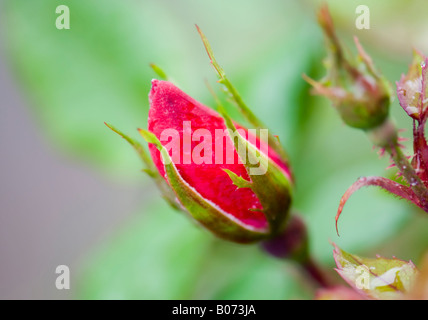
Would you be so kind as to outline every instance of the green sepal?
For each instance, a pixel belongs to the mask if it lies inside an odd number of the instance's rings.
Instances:
[[[243,177],[239,176],[233,172],[228,169],[223,169],[228,175],[232,181],[235,186],[237,186],[237,188],[251,188],[252,182],[250,181],[245,180]]]
[[[157,172],[153,162],[142,145],[141,144],[119,130],[112,125],[107,123],[105,123],[106,126],[114,132],[121,136],[124,139],[132,146],[139,156],[140,158],[147,168],[146,168],[142,170],[147,173],[149,176],[153,177],[155,176]]]
[[[263,208],[263,212],[269,223],[271,236],[273,236],[283,229],[287,220],[292,198],[292,184],[290,180],[278,166],[276,163],[269,159],[267,155],[261,153],[256,147],[251,144],[237,132],[234,123],[228,115],[223,107],[219,106],[219,111],[223,118],[228,129],[235,133],[237,138],[233,140],[234,145],[237,152],[250,177],[252,182],[249,186],[258,198]],[[258,174],[261,170],[265,174]]]
[[[149,175],[155,182],[159,189],[163,197],[174,209],[181,210],[180,206],[175,197],[174,193],[166,182],[164,178],[160,175],[155,166],[151,158],[147,153],[143,146],[138,142],[128,136],[113,126],[109,124],[105,123],[110,129],[119,135],[129,143],[135,150],[146,167],[141,170]]]
[[[165,73],[163,69],[162,69],[157,65],[153,63],[151,63],[150,66],[153,70],[159,77],[162,80],[169,81],[171,80],[169,76]]]
[[[149,131],[140,129],[139,132],[147,142],[155,145],[161,153],[163,163],[165,167],[166,177],[177,198],[181,204],[191,216],[209,230],[219,237],[235,242],[242,243],[251,243],[267,237],[269,234],[269,230],[263,229],[255,229],[254,227],[244,224],[230,214],[224,211],[220,208],[210,201],[204,198],[182,178],[169,155],[167,151],[162,145],[155,135]]]
[[[225,89],[224,91],[229,94],[232,101],[237,106],[239,110],[249,123],[256,129],[261,129],[266,127],[263,123],[252,111],[246,104],[243,100],[236,88],[235,88],[227,77],[225,72],[215,59],[213,51],[210,44],[208,40],[200,28],[196,25],[197,30],[200,36],[211,62],[219,78],[218,83],[222,84]],[[276,138],[270,133],[268,133],[267,141],[266,142],[270,145],[272,149],[276,151],[283,161],[288,161],[288,156],[286,152],[282,146]]]

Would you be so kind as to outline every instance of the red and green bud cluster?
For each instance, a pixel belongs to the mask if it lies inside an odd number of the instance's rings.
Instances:
[[[407,75],[403,75],[401,79],[397,84],[397,94],[400,104],[408,115],[413,118],[414,154],[410,163],[404,153],[394,124],[389,118],[388,112],[392,93],[388,82],[376,69],[371,59],[362,48],[357,38],[354,39],[358,50],[358,57],[352,61],[346,59],[334,30],[332,19],[326,5],[319,10],[318,19],[327,39],[329,52],[329,58],[326,62],[328,74],[321,82],[317,82],[305,76],[307,81],[314,87],[316,93],[328,97],[332,102],[347,125],[365,130],[375,146],[381,148],[381,155],[385,152],[390,154],[392,162],[404,179],[404,183],[400,183],[381,177],[363,177],[357,180],[346,192],[342,197],[336,217],[336,224],[345,204],[350,196],[357,190],[365,186],[376,186],[411,202],[428,212],[428,148],[424,131],[426,121],[428,117],[428,100],[427,77],[428,59],[418,52],[414,52],[414,59]]]
[[[357,38],[354,39],[358,50],[358,56],[352,60],[346,58],[343,50],[335,33],[333,23],[326,5],[319,11],[318,18],[319,23],[325,34],[328,44],[329,56],[325,63],[328,73],[319,83],[307,77],[304,78],[313,86],[316,94],[323,95],[330,99],[345,123],[349,126],[365,130],[369,130],[377,127],[383,124],[388,116],[391,97],[391,90],[388,83],[375,68],[370,57],[364,51]]]
[[[397,84],[397,93],[400,104],[409,116],[413,118],[415,123],[413,131],[414,139],[414,155],[412,161],[412,165],[426,186],[428,186],[428,148],[425,136],[425,126],[428,116],[428,78],[427,74],[428,62],[428,58],[414,50],[414,58],[407,75],[403,75],[401,79]]]
[[[428,58],[415,50],[414,58],[407,75],[403,75],[397,85],[397,95],[401,106],[408,115],[413,118],[414,123],[413,130],[413,148],[414,154],[410,163],[401,151],[401,147],[396,140],[392,140],[383,146],[391,155],[392,160],[407,183],[407,185],[400,183],[381,177],[367,177],[361,178],[349,188],[342,198],[340,204],[336,219],[337,221],[348,198],[357,190],[364,186],[377,186],[391,193],[409,201],[428,212],[428,147],[425,135],[425,126],[428,116],[428,107],[427,70]]]

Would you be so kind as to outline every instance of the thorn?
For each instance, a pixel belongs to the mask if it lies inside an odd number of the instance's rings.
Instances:
[[[338,237],[340,237],[339,231],[338,228],[338,218],[336,215],[335,222],[336,232]]]
[[[380,148],[380,151],[379,149],[378,154],[380,158],[384,156],[385,152],[385,149],[384,148]]]
[[[384,170],[388,170],[396,166],[394,163],[390,165]]]

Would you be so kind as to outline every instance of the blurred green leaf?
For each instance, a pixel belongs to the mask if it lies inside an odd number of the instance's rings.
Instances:
[[[128,132],[132,132],[139,126],[144,126],[148,106],[147,95],[153,73],[149,67],[148,62],[154,54],[153,47],[145,45],[151,37],[150,32],[144,28],[137,33],[133,30],[142,26],[139,21],[151,17],[147,10],[138,10],[138,3],[128,1],[127,5],[116,1],[75,1],[65,0],[60,3],[54,0],[33,2],[18,0],[4,3],[3,28],[7,29],[6,38],[9,57],[35,108],[35,114],[48,134],[63,150],[83,158],[103,167],[110,167],[119,163],[122,170],[128,166],[134,168],[137,160],[125,145],[117,143],[118,139],[109,133],[102,122],[111,121]],[[70,30],[59,30],[55,29],[56,7],[60,4],[70,7],[71,25]]]
[[[78,290],[78,298],[93,299],[185,299],[190,297],[202,264],[207,257],[207,251],[212,240],[209,235],[194,227],[190,223],[182,214],[172,210],[163,203],[159,203],[146,209],[146,213],[133,216],[127,224],[121,227],[119,233],[106,243],[88,259],[87,266],[80,278],[80,286]]]
[[[234,278],[230,278],[228,283],[212,297],[215,299],[229,299],[233,300],[246,299],[254,299],[258,300],[271,299],[283,300],[298,299],[310,299],[314,295],[303,284],[303,278],[296,277],[296,271],[289,264],[283,265],[285,261],[274,261],[265,257],[261,253],[254,256],[256,256],[252,264],[240,270],[240,273]]]
[[[310,292],[302,286],[293,274],[293,269],[282,261],[272,259],[264,255],[257,246],[238,245],[216,239],[208,231],[195,227],[188,218],[171,210],[165,204],[156,202],[144,215],[136,215],[126,225],[121,227],[121,232],[105,243],[101,249],[90,257],[79,278],[78,298],[87,299],[248,299],[269,299],[310,298]]]

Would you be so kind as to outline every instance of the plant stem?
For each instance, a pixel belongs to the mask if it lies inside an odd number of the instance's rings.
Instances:
[[[412,190],[421,202],[421,204],[425,211],[428,211],[428,190],[415,171],[413,167],[403,153],[399,145],[394,143],[391,147],[385,150],[390,154],[392,159],[397,167],[403,175],[406,180],[409,184]]]
[[[326,275],[310,255],[308,245],[308,237],[306,225],[299,215],[293,214],[290,218],[287,225],[283,231],[274,237],[263,242],[261,245],[265,253],[280,259],[292,261],[298,264],[303,271],[311,278],[315,284],[325,288],[331,286],[330,282]]]
[[[410,187],[421,203],[421,205],[428,213],[428,190],[405,155],[404,155],[398,142],[397,131],[394,124],[388,118],[382,125],[368,132],[369,137],[375,145],[383,149],[390,154],[391,158],[396,166],[410,186]]]

